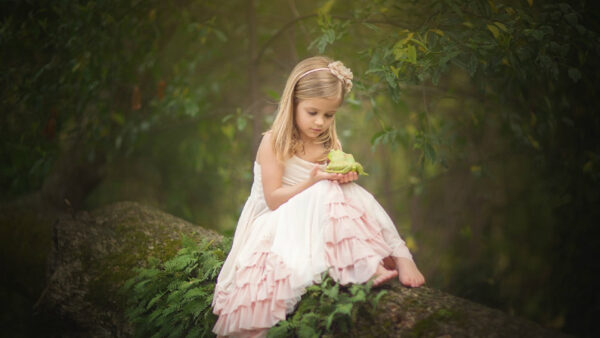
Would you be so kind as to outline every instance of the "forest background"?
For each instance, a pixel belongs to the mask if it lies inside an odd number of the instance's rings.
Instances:
[[[579,336],[594,336],[598,331],[594,321],[600,316],[599,265],[600,146],[597,107],[600,46],[598,12],[591,2],[459,0],[295,1],[237,0],[107,1],[3,1],[0,5],[0,141],[0,197],[3,204],[40,189],[50,204],[80,210],[123,200],[140,201],[207,228],[231,235],[250,188],[256,146],[272,121],[288,74],[298,61],[311,55],[327,55],[346,64],[354,72],[354,88],[336,117],[344,150],[353,153],[371,175],[357,181],[375,195],[392,217],[427,278],[427,285]],[[3,265],[2,293],[12,309],[28,305],[12,277],[14,263]],[[31,244],[13,241],[3,228],[2,253]],[[12,314],[2,314],[2,325],[18,325]]]

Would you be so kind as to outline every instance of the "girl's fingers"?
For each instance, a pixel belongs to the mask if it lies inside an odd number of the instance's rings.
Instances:
[[[346,183],[354,181],[358,179],[358,175],[355,171],[351,171],[345,174],[335,173],[333,173],[329,174],[328,179],[332,180],[336,180],[340,183]]]
[[[347,177],[346,182],[350,182],[353,181],[353,171],[349,172],[349,173]]]
[[[341,183],[346,183],[350,181],[350,174],[351,176],[350,172],[345,174],[343,174],[341,179]]]

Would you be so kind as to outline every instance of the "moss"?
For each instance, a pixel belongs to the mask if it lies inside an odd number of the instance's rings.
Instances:
[[[87,269],[94,278],[90,281],[87,299],[98,306],[109,308],[116,306],[123,310],[127,298],[119,291],[124,282],[135,274],[135,269],[146,265],[148,257],[154,257],[163,262],[174,256],[181,245],[180,240],[163,237],[158,238],[149,236],[133,222],[129,225],[119,224],[112,229],[115,233],[113,238],[119,238],[118,250],[113,251],[96,261],[87,263]],[[169,234],[165,230],[162,235]]]
[[[418,322],[413,326],[412,330],[408,333],[407,337],[430,337],[437,336],[442,334],[441,329],[441,325],[453,321],[459,320],[461,317],[458,312],[445,308],[441,308]]]

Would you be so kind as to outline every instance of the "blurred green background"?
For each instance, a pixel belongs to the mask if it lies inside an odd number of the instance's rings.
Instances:
[[[88,210],[114,201],[139,200],[199,225],[231,235],[252,183],[252,163],[261,133],[269,128],[288,74],[299,60],[314,55],[327,55],[342,62],[354,72],[354,88],[337,115],[338,129],[345,151],[353,153],[371,175],[357,181],[373,193],[395,221],[426,278],[428,285],[578,336],[593,336],[599,332],[593,322],[600,316],[599,263],[600,156],[598,98],[600,46],[598,12],[591,1],[408,0],[346,1],[187,0],[169,1],[3,1],[0,5],[0,141],[0,197],[3,205],[34,191],[43,191],[50,204]]]

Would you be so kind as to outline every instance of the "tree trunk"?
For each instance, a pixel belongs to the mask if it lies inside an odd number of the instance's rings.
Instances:
[[[218,240],[222,237],[214,232],[192,224],[153,208],[133,202],[120,202],[88,212],[84,211],[72,214],[60,214],[53,226],[52,247],[49,254],[46,286],[35,307],[38,314],[51,313],[56,320],[70,324],[67,331],[61,332],[61,336],[107,336],[116,337],[133,335],[132,328],[124,317],[125,295],[119,292],[123,282],[133,275],[133,269],[143,264],[150,255],[164,260],[174,255],[179,248],[180,236],[184,234],[197,240],[204,238]],[[395,281],[385,286],[389,292],[381,301],[376,315],[360,317],[351,336],[396,337],[405,336],[434,337],[444,336],[467,337],[521,336],[534,337],[559,337],[563,334],[543,328],[539,325],[523,319],[512,317],[499,311],[426,287],[407,289]]]

